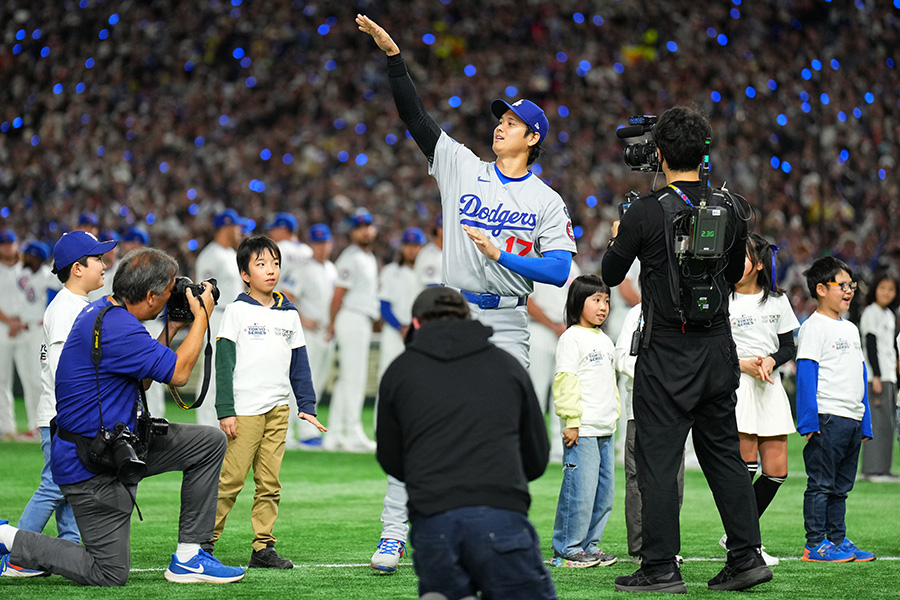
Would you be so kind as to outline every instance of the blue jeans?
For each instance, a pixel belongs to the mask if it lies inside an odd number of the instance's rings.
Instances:
[[[577,444],[563,449],[563,479],[559,496],[552,540],[553,550],[564,556],[572,556],[582,552],[593,554],[598,552],[604,529],[610,517],[614,498],[614,445],[613,436],[579,437]]]
[[[51,470],[51,439],[48,427],[40,427],[41,447],[44,459],[44,466],[41,473],[41,484],[28,503],[17,524],[19,529],[41,533],[55,511],[58,536],[60,538],[80,543],[80,535],[75,520],[72,508],[65,498],[57,485],[53,481]]]
[[[854,485],[861,443],[861,422],[853,419],[827,414],[819,414],[819,433],[813,435],[802,451],[808,479],[807,488],[804,495],[803,510],[807,542],[810,547],[817,546],[826,538],[836,545],[841,544],[845,538],[846,532],[845,516],[847,495]]]
[[[483,506],[456,508],[433,516],[411,516],[410,539],[414,550],[412,556],[415,570],[419,578],[419,596],[432,592],[444,594],[451,600],[474,596],[480,591],[484,600],[555,600],[557,596],[549,573],[543,562],[537,533],[525,514],[514,511]]]

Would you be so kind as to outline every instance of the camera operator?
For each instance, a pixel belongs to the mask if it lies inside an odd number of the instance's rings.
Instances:
[[[717,234],[724,237],[722,249],[714,261],[676,258],[678,219],[700,206],[704,184],[700,177],[711,129],[705,117],[693,109],[675,106],[661,115],[651,131],[657,149],[647,157],[650,164],[661,166],[668,186],[633,202],[621,219],[613,224],[611,241],[602,261],[602,277],[611,287],[620,284],[636,257],[641,263],[643,337],[632,346],[638,353],[634,379],[635,453],[639,486],[643,497],[641,567],[635,574],[616,578],[617,591],[685,593],[686,589],[676,559],[680,547],[678,475],[687,433],[692,430],[697,456],[714,496],[727,536],[729,550],[725,568],[708,583],[710,589],[728,590],[744,589],[771,579],[772,574],[760,555],[760,533],[751,482],[739,451],[739,440],[734,413],[740,370],[728,319],[726,283],[738,282],[743,274],[749,207],[721,190],[710,194],[709,205],[724,205],[728,212],[723,228]],[[702,319],[690,316],[698,300],[684,289],[697,264],[705,264],[708,310]]]
[[[89,439],[94,449],[103,430],[119,433],[125,426],[146,444],[145,466],[127,446],[129,434],[110,443],[120,468],[120,454],[130,455],[127,466],[138,467],[145,477],[171,471],[183,471],[178,544],[165,578],[177,582],[231,582],[244,577],[240,567],[225,567],[199,547],[212,536],[216,509],[218,477],[226,447],[226,436],[218,429],[200,425],[174,424],[148,439],[143,418],[139,420],[140,386],[148,387],[150,380],[184,386],[200,353],[213,300],[212,287],[206,282],[199,300],[190,289],[186,297],[195,322],[176,352],[163,344],[165,332],[155,341],[140,322],[157,317],[166,305],[174,285],[177,262],[158,249],[144,248],[132,251],[122,259],[114,279],[112,295],[96,300],[79,313],[60,356],[56,380],[57,415],[51,455],[53,477],[73,509],[83,545],[14,528],[0,520],[0,554],[9,553],[8,562],[19,568],[47,571],[86,585],[121,586],[127,582],[130,569],[130,531],[138,478],[102,471],[89,471],[71,439]],[[102,355],[96,367],[92,356],[96,315],[110,305],[102,320],[99,348]],[[169,321],[169,339],[185,324]]]

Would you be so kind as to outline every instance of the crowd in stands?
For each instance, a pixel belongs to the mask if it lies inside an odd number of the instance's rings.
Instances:
[[[899,11],[864,0],[850,4],[809,0],[712,3],[700,10],[694,1],[588,3],[577,13],[569,3],[498,0],[416,0],[400,4],[363,1],[338,3],[196,0],[192,2],[65,0],[39,3],[6,3],[0,7],[3,37],[0,68],[0,226],[52,244],[87,209],[100,215],[101,229],[123,230],[136,223],[147,228],[152,244],[176,256],[187,273],[212,234],[213,216],[228,206],[261,224],[276,211],[292,211],[305,233],[311,223],[328,222],[341,235],[345,216],[356,206],[369,207],[379,228],[378,257],[389,261],[406,226],[428,227],[439,211],[438,192],[421,155],[397,115],[387,83],[384,57],[352,21],[357,12],[369,14],[397,36],[424,103],[445,130],[489,160],[492,118],[488,109],[491,99],[528,97],[541,104],[550,118],[550,135],[535,171],[561,193],[571,212],[584,271],[596,270],[617,205],[628,190],[649,191],[654,175],[631,172],[622,159],[623,142],[614,133],[632,115],[658,113],[675,104],[693,104],[709,114],[713,128],[710,181],[746,196],[756,208],[755,229],[780,247],[781,280],[789,284],[814,257],[832,253],[867,275],[876,264],[900,265],[900,245],[890,237],[900,197],[895,151],[900,133],[897,70],[892,58],[900,27]],[[348,243],[338,235],[336,251]]]

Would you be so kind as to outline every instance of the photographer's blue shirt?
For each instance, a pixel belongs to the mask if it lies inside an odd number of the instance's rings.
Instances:
[[[177,358],[175,352],[154,339],[136,317],[123,308],[113,308],[104,315],[101,331],[101,348],[102,356],[99,367],[99,396],[102,400],[102,424],[111,430],[117,422],[124,422],[130,430],[135,431],[135,408],[139,393],[140,380],[148,378],[167,384],[173,376]],[[70,432],[93,438],[100,428],[100,408],[98,404],[98,386],[91,354],[91,345],[94,322],[100,310],[112,303],[105,296],[86,307],[76,319],[62,351],[56,375],[57,426]],[[54,482],[60,485],[77,483],[96,476],[82,465],[76,454],[75,445],[55,435],[52,442],[51,465]]]

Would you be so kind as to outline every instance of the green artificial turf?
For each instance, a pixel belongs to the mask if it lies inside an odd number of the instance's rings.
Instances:
[[[168,473],[141,482],[137,499],[145,520],[132,519],[132,576],[126,588],[100,590],[77,585],[59,576],[34,579],[0,578],[0,599],[100,598],[145,600],[149,598],[380,599],[417,598],[416,579],[408,555],[395,575],[379,575],[367,566],[381,533],[380,514],[386,479],[372,455],[287,451],[282,470],[282,498],[276,530],[279,552],[299,565],[292,571],[250,571],[242,582],[225,586],[171,584],[162,579],[177,537],[180,475]],[[800,436],[790,437],[790,475],[761,521],[763,540],[770,554],[783,558],[772,581],[747,593],[769,599],[820,598],[897,598],[900,594],[900,561],[889,559],[900,556],[900,484],[858,482],[848,501],[848,534],[861,548],[875,552],[880,559],[870,563],[812,564],[799,561],[804,541],[801,510],[804,482]],[[720,570],[725,553],[717,543],[722,534],[721,524],[702,472],[689,470],[686,474],[684,506],[681,515],[683,575],[691,595],[720,596],[728,593],[707,591],[705,582]],[[559,597],[565,600],[593,600],[626,596],[613,591],[613,579],[637,569],[626,557],[623,471],[617,466],[615,509],[604,534],[602,550],[619,555],[620,562],[609,567],[588,569],[551,569]],[[0,517],[14,524],[39,482],[42,459],[38,443],[0,441]],[[252,534],[249,519],[254,485],[251,477],[229,518],[215,553],[226,565],[248,564]],[[552,464],[545,475],[531,485],[533,500],[530,516],[540,534],[545,557],[549,559],[553,520],[562,473],[559,465]],[[193,418],[171,407],[169,417],[189,421]],[[46,532],[53,533],[56,527],[51,519]],[[371,408],[366,409],[365,419],[371,423]],[[20,400],[17,413],[25,413]]]

